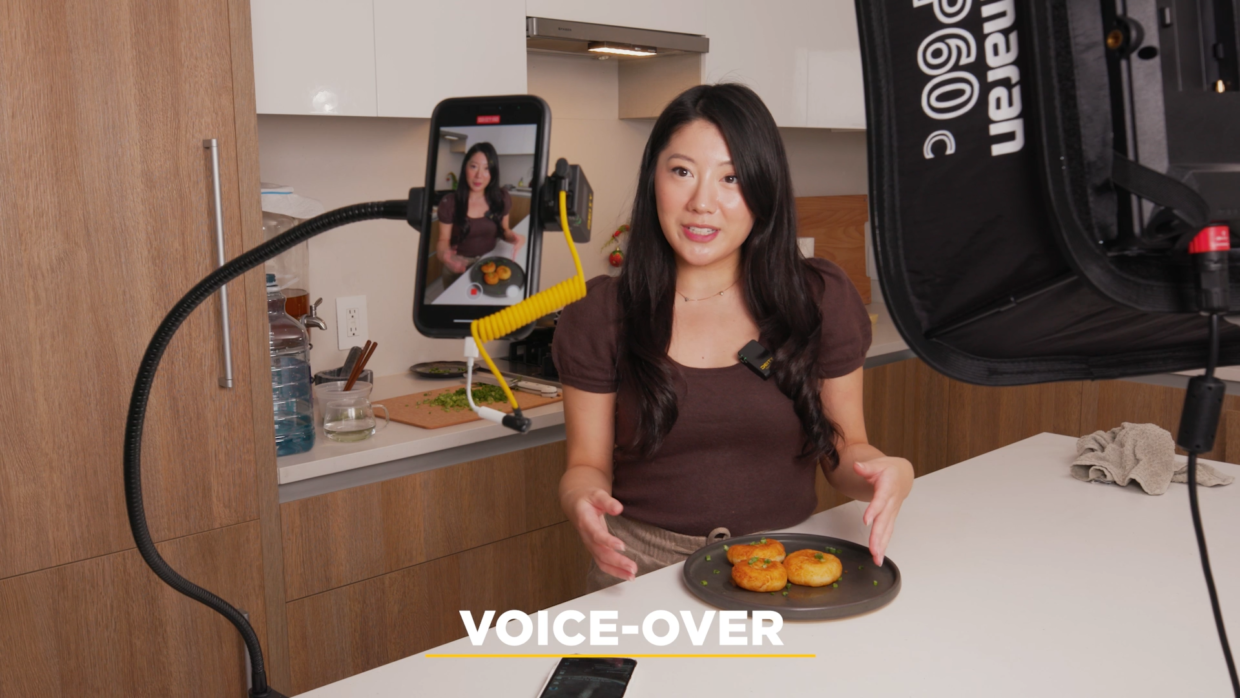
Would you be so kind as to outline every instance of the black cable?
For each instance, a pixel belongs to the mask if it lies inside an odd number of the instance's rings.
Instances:
[[[124,478],[128,517],[135,542],[144,560],[156,575],[175,590],[211,608],[231,622],[244,639],[252,666],[252,697],[257,698],[277,698],[283,695],[268,686],[261,647],[251,625],[238,610],[219,597],[185,579],[169,566],[157,550],[148,530],[143,504],[140,462],[143,429],[150,392],[161,358],[177,330],[195,309],[228,282],[312,237],[345,224],[374,219],[391,219],[406,220],[410,202],[400,200],[361,204],[334,210],[304,222],[271,240],[248,251],[215,270],[185,294],[163,319],[147,347],[136,377],[127,416],[124,447]]]
[[[1191,515],[1214,618],[1235,696],[1240,698],[1240,681],[1237,677],[1236,667],[1228,640],[1209,559],[1198,503],[1197,488],[1197,453],[1189,450],[1187,472]],[[1218,359],[1219,347],[1219,315],[1210,313],[1209,350],[1205,377],[1213,378]]]

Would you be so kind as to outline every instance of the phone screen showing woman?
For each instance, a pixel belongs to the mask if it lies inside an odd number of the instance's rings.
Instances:
[[[424,303],[442,306],[503,306],[515,304],[527,297],[528,243],[536,154],[537,124],[497,124],[447,125],[439,129],[432,204],[436,216],[428,231],[435,243],[428,259]]]

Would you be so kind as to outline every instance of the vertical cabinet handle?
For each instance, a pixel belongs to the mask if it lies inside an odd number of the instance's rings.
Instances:
[[[213,197],[218,266],[222,266],[226,263],[221,193],[218,142],[216,138],[203,140],[203,147],[210,151],[212,165]],[[233,377],[227,285],[220,287],[219,294],[221,305],[222,339],[223,343],[224,373],[218,381],[220,387],[229,389],[233,388]]]

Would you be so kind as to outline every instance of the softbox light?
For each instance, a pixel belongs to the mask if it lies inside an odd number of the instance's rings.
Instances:
[[[1197,313],[1187,241],[1210,221],[1240,224],[1240,85],[1236,84],[1236,18],[1232,0],[1127,0],[1122,14],[1113,0],[858,0],[857,7],[865,75],[873,236],[883,296],[895,323],[912,350],[940,373],[971,383],[997,385],[1106,378],[1177,371],[1205,365],[1209,325]],[[1223,323],[1219,364],[1240,364],[1240,328]],[[1233,276],[1230,308],[1235,313],[1240,296]]]

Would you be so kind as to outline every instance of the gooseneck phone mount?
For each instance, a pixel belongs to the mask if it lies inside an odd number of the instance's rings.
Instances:
[[[124,445],[124,480],[127,510],[131,531],[142,558],[160,579],[177,591],[205,605],[226,618],[240,633],[245,643],[251,666],[250,698],[285,698],[268,684],[262,649],[251,624],[239,610],[209,591],[184,578],[165,561],[158,551],[148,529],[143,501],[141,475],[141,449],[145,418],[152,386],[162,357],[178,329],[194,310],[226,284],[278,255],[319,234],[350,223],[376,219],[406,220],[420,230],[421,222],[410,218],[422,209],[423,189],[411,189],[410,199],[359,204],[334,210],[304,222],[221,266],[198,283],[178,301],[161,322],[146,349],[135,380],[126,422]]]
[[[248,619],[231,604],[181,576],[160,555],[149,533],[143,502],[141,474],[141,450],[143,431],[150,393],[161,360],[175,333],[193,311],[230,281],[286,251],[324,232],[352,223],[377,219],[405,220],[414,229],[422,232],[425,189],[412,188],[408,199],[365,203],[337,209],[306,221],[217,268],[186,293],[165,316],[148,345],[135,379],[126,422],[124,445],[124,482],[128,517],[134,541],[144,561],[161,580],[179,592],[203,604],[225,617],[243,637],[251,665],[250,698],[285,698],[269,685],[261,645]],[[519,405],[481,344],[503,337],[585,295],[585,280],[572,238],[589,239],[592,214],[592,191],[580,167],[560,158],[544,189],[546,199],[540,202],[551,221],[557,217],[574,260],[577,275],[471,325],[471,351],[467,349],[472,374],[473,359],[481,354],[503,388],[515,412],[510,415],[470,404],[481,416],[525,434],[531,422],[521,414]]]

